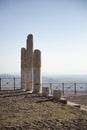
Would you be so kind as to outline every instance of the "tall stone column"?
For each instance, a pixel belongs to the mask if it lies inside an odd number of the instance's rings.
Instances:
[[[31,34],[30,33],[27,37],[27,89],[28,91],[32,91],[33,87],[33,35]]]
[[[41,91],[41,51],[40,50],[36,50],[34,51],[33,60],[33,83],[34,81],[33,92],[36,93],[40,93]]]
[[[21,48],[21,89],[24,90],[26,89],[26,71],[27,67],[26,60],[26,49],[25,48]]]

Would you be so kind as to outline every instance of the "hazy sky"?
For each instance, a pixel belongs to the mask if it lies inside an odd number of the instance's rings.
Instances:
[[[20,73],[20,53],[21,47],[26,47],[26,40],[28,33],[32,33],[34,37],[34,48],[39,48],[42,52],[42,73],[43,75],[47,75],[72,74],[87,74],[87,0],[0,0],[0,73]]]

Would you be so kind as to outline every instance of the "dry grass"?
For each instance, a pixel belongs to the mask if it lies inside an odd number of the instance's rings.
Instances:
[[[60,119],[66,121],[66,120],[82,118],[83,119],[87,119],[87,112],[83,111],[82,111],[78,108],[71,107],[60,103],[58,102],[49,101],[43,102],[37,102],[40,100],[44,100],[47,98],[36,96],[38,95],[22,95],[18,96],[4,97],[6,98],[2,97],[0,99],[0,127],[11,126],[23,125],[23,123],[25,123],[32,122],[36,120],[37,121],[47,120]]]

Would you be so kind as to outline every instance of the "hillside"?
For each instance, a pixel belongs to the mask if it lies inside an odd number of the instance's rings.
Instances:
[[[69,129],[78,130],[76,129],[82,130],[86,130],[87,128],[87,112],[85,111],[83,111],[78,108],[73,107],[63,104],[59,102],[56,102],[51,98],[42,97],[42,96],[34,94],[30,94],[27,92],[15,91],[7,91],[6,93],[4,92],[0,92],[0,130],[62,130],[60,129],[65,130]]]

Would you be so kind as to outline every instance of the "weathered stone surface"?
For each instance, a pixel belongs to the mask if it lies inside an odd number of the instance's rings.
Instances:
[[[26,89],[26,76],[27,68],[26,55],[26,49],[25,48],[21,48],[21,89],[24,90]]]
[[[50,91],[49,87],[42,87],[42,96],[49,96],[50,92]]]
[[[30,34],[27,36],[26,45],[26,49],[24,48],[22,48],[21,53],[21,87],[22,85],[21,89],[23,90],[23,89],[31,92],[34,91],[36,93],[41,93],[42,88],[41,87],[41,51],[36,49],[33,53],[33,36],[34,35]]]
[[[61,90],[53,90],[53,95],[54,99],[60,99],[61,97]]]
[[[28,91],[32,91],[33,87],[33,36],[31,33],[29,36],[28,34],[27,41],[27,89]]]
[[[40,50],[36,50],[34,51],[33,60],[33,80],[34,84],[33,89],[34,93],[40,93],[41,91],[41,51]]]
[[[80,108],[80,104],[75,103],[68,101],[67,104],[71,106],[78,107]]]
[[[67,99],[65,98],[61,98],[59,101],[64,104],[67,104]]]

